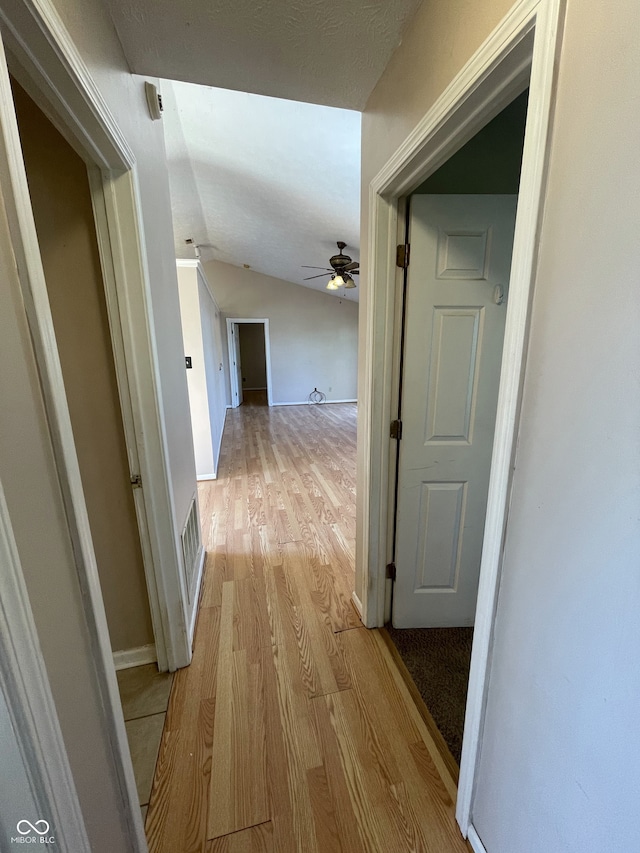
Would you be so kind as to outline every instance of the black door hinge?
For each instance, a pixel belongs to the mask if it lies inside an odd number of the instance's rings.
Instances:
[[[396,579],[396,563],[392,562],[386,565],[386,578],[395,581]]]
[[[395,420],[391,422],[390,429],[390,437],[394,439],[400,440],[402,437],[402,420]]]
[[[410,246],[407,242],[407,244],[401,244],[397,246],[396,255],[396,264],[399,268],[406,269],[409,265]]]

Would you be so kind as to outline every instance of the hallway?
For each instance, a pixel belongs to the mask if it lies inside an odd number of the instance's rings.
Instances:
[[[347,404],[269,408],[252,404],[228,411],[218,480],[200,484],[201,517],[207,561],[192,665],[175,674],[145,828],[152,853],[335,853],[426,851],[444,853],[467,850],[454,820],[455,789],[378,631],[364,630],[350,600],[354,580],[356,407]]]

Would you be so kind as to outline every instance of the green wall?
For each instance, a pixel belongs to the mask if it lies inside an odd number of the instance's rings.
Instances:
[[[415,194],[514,194],[518,193],[528,95],[528,89],[511,103],[416,190]]]

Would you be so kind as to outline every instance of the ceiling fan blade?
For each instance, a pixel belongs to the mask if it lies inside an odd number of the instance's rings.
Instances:
[[[331,272],[332,270],[329,268],[325,268],[316,266],[302,265],[302,268],[326,270]]]
[[[355,271],[359,266],[359,262],[357,261],[353,261],[345,265],[344,270],[348,272]]]
[[[319,275],[312,276],[304,279],[302,280],[309,280],[318,278],[322,277],[326,277],[326,273],[322,273]]]

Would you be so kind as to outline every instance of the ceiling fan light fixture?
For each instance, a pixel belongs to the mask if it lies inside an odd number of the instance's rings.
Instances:
[[[352,289],[357,287],[357,286],[353,278],[344,272],[343,276],[344,284],[345,289]]]
[[[332,290],[336,290],[343,286],[345,282],[341,275],[333,275],[329,281],[326,286],[326,289]]]

